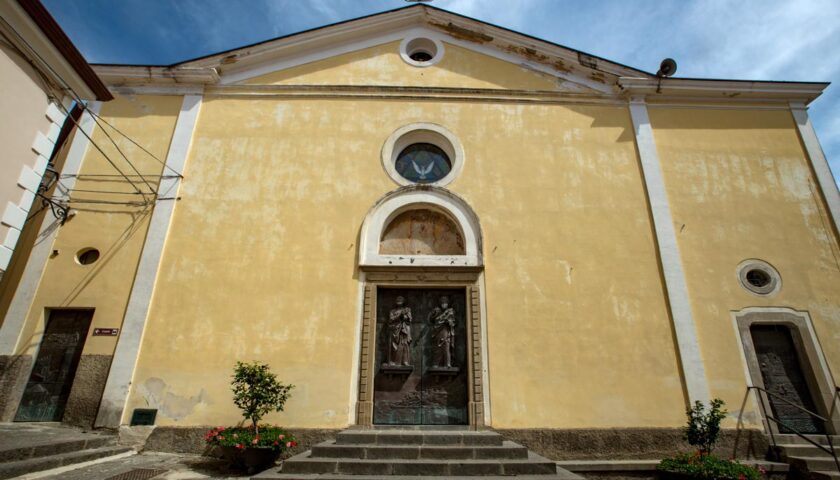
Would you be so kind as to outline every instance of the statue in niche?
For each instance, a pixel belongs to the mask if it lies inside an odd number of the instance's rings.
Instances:
[[[390,310],[389,315],[388,329],[389,333],[389,340],[387,360],[386,364],[390,366],[410,366],[410,346],[412,341],[411,328],[412,317],[411,308],[404,305],[405,301],[404,297],[398,296],[395,301],[395,307]]]
[[[453,368],[452,361],[454,356],[455,336],[455,315],[454,308],[450,306],[448,297],[444,296],[439,298],[440,306],[433,309],[430,313],[428,319],[432,325],[433,337],[433,353],[432,360],[433,368]]]

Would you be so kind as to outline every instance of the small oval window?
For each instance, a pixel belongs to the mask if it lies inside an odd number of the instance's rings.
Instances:
[[[77,254],[77,262],[82,265],[89,265],[95,263],[99,259],[100,255],[99,249],[91,248],[87,248],[80,250]]]
[[[758,259],[750,259],[744,261],[739,264],[736,271],[742,287],[751,293],[764,296],[775,294],[781,287],[781,278],[778,272],[773,266],[766,262]]]
[[[752,285],[759,288],[767,286],[771,283],[772,279],[768,273],[762,270],[758,269],[750,269],[746,274],[746,280]]]

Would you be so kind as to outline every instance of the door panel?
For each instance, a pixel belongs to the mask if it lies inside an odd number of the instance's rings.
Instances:
[[[92,318],[93,310],[52,310],[50,314],[34,366],[20,403],[16,416],[15,421],[37,422],[46,421],[61,421]]]
[[[376,372],[374,380],[374,423],[400,425],[464,425],[468,423],[467,406],[467,391],[466,312],[465,289],[379,288],[377,296],[376,351]],[[446,306],[441,304],[445,296]]]
[[[815,404],[804,374],[803,366],[796,351],[792,336],[788,327],[780,325],[752,325],[750,330],[764,385],[766,390],[785,399],[790,402],[816,413]],[[824,433],[824,425],[817,419],[781,400],[768,396],[773,415],[782,422],[802,433]],[[791,429],[778,425],[780,433],[793,433]]]

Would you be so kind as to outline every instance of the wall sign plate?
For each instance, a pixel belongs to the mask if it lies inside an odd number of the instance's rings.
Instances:
[[[117,336],[119,332],[119,328],[94,328],[93,336]]]

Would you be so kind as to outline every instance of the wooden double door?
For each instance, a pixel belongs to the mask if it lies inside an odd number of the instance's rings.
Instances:
[[[374,389],[373,423],[382,425],[468,425],[468,376],[466,326],[467,310],[465,288],[378,288],[377,292],[376,347]]]

